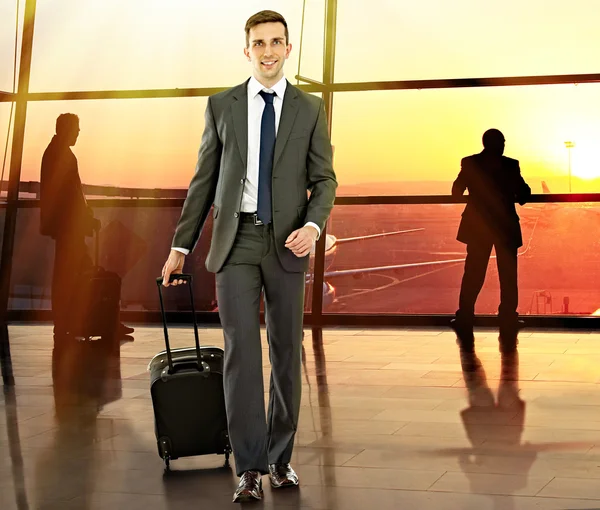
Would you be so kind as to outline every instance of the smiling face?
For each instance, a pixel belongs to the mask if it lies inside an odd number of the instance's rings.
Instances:
[[[248,44],[244,51],[245,55],[252,64],[254,77],[263,85],[267,88],[270,88],[282,79],[284,62],[289,56],[291,49],[291,45],[287,43],[286,30],[283,24],[279,22],[266,22],[254,26],[249,30],[248,39]]]

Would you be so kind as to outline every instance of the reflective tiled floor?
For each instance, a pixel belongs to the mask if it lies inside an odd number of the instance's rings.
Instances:
[[[488,381],[479,372],[477,389],[468,392],[452,332],[443,330],[332,330],[306,332],[303,401],[293,465],[301,478],[301,488],[272,492],[265,477],[265,499],[254,508],[372,509],[504,509],[600,509],[600,333],[524,331],[520,334],[518,383],[501,376],[501,360],[494,331],[476,332],[477,349]],[[3,396],[0,405],[0,509],[128,510],[237,508],[230,500],[237,482],[232,469],[222,467],[223,458],[215,456],[175,460],[172,472],[166,475],[156,450],[147,363],[163,346],[161,328],[136,327],[135,340],[110,351],[98,343],[83,343],[67,350],[54,352],[50,325],[10,327],[17,388]],[[193,335],[190,328],[177,328],[171,332],[176,346],[192,345]],[[206,344],[223,345],[219,329],[202,330],[202,339]],[[265,376],[269,372],[265,345]]]

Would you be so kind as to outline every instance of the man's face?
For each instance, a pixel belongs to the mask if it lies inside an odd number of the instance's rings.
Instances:
[[[68,137],[68,142],[69,146],[74,146],[78,138],[78,137],[80,130],[78,122],[77,124],[72,125],[72,129],[69,130]]]
[[[285,61],[288,57],[291,50],[291,44],[286,45],[285,32],[285,28],[283,24],[278,22],[261,23],[250,29],[249,36],[249,47],[244,49],[245,55],[252,64],[254,77],[265,86],[270,87],[279,81],[283,75],[283,66]]]

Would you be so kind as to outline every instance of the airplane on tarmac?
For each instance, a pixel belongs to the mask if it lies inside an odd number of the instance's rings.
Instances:
[[[335,235],[327,234],[325,253],[325,267],[323,287],[323,306],[325,307],[333,303],[336,298],[335,286],[330,282],[338,277],[349,276],[360,277],[368,274],[385,273],[416,268],[429,269],[461,264],[466,260],[466,253],[459,258],[455,258],[439,260],[433,260],[367,267],[333,270],[331,269],[339,246],[345,244],[372,239],[407,234],[424,231],[424,228],[411,229],[339,239]],[[526,246],[518,252],[518,256],[522,256],[529,251],[539,216],[537,216]],[[311,261],[307,278],[307,285],[311,285],[313,280],[314,256],[314,247],[310,254]],[[543,194],[551,193],[545,181],[541,182]],[[489,259],[495,259],[497,255],[493,254]],[[542,204],[542,209],[548,204]]]

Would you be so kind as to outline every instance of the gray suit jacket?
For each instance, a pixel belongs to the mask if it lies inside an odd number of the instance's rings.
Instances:
[[[332,151],[322,99],[299,90],[287,82],[275,147],[272,177],[272,194],[273,226],[277,253],[283,267],[287,272],[302,272],[308,269],[308,256],[299,258],[283,245],[292,231],[301,227],[307,222],[314,222],[323,230],[333,206],[337,184],[332,164]],[[196,167],[171,246],[192,250],[197,242],[212,205],[214,222],[210,249],[206,262],[207,270],[218,273],[225,262],[233,244],[237,231],[247,166],[248,120],[247,81],[241,85],[209,97],[205,115],[205,126]]]

